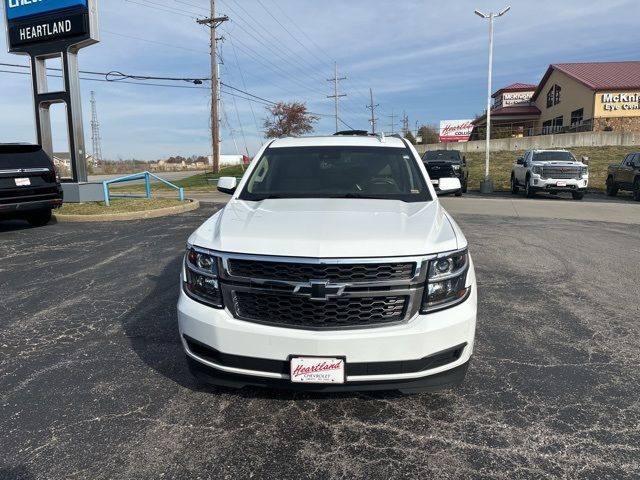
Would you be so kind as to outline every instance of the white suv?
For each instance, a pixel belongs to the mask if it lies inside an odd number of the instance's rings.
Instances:
[[[407,141],[395,137],[335,136],[277,139],[264,145],[238,185],[234,177],[221,178],[217,189],[233,195],[228,203],[190,236],[181,276],[181,291],[178,304],[179,332],[192,373],[201,379],[222,386],[256,385],[322,391],[398,389],[406,393],[444,388],[462,383],[473,348],[476,322],[477,293],[475,275],[465,236],[440,204],[417,152]],[[440,190],[460,190],[459,179],[442,179]]]
[[[522,157],[518,157],[512,167],[511,178],[511,193],[517,194],[520,187],[524,187],[526,196],[530,198],[534,197],[536,192],[542,191],[554,194],[569,192],[575,200],[582,200],[588,185],[588,164],[577,161],[571,152],[564,150],[528,150]]]

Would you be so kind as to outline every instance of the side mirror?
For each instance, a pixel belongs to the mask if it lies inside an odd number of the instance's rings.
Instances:
[[[582,159],[582,163],[584,163],[586,165],[590,164],[589,163],[589,157],[585,156],[582,156],[581,161]]]
[[[234,177],[219,177],[217,185],[217,190],[223,193],[229,194],[233,194],[237,187],[237,179]]]
[[[524,156],[523,158],[522,156],[517,158],[516,163],[519,165],[523,165],[524,163]]]
[[[438,187],[441,193],[453,192],[462,189],[460,179],[456,177],[446,177],[444,178],[440,178]]]

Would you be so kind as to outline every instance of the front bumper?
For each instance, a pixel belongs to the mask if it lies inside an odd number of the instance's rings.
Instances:
[[[178,315],[180,336],[193,373],[198,377],[218,385],[233,386],[255,385],[296,389],[328,391],[381,390],[400,389],[405,391],[438,389],[459,384],[464,377],[473,349],[476,323],[477,297],[474,272],[471,266],[467,281],[471,288],[470,296],[461,304],[441,311],[415,316],[407,323],[367,329],[321,331],[293,329],[259,324],[235,319],[227,309],[214,309],[192,300],[182,290],[178,303]],[[291,355],[312,356],[345,357],[347,369],[346,383],[339,385],[294,384],[290,382],[288,363]]]
[[[531,179],[531,185],[534,189],[544,191],[561,192],[584,191],[588,185],[588,178],[576,179],[558,179],[544,178],[534,175]]]

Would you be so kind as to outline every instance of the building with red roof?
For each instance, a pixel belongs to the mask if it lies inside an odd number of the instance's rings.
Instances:
[[[560,63],[550,65],[538,85],[517,83],[501,88],[492,95],[494,102],[491,112],[492,122],[492,138],[498,138],[557,133],[565,133],[585,131],[621,131],[640,132],[640,60],[619,62]],[[471,139],[483,138],[486,127],[486,113],[473,121],[475,128]]]
[[[606,130],[619,130],[640,132],[640,61],[614,62],[564,63],[550,65],[533,95],[532,100],[541,111],[538,125],[543,133],[589,130],[601,131]]]

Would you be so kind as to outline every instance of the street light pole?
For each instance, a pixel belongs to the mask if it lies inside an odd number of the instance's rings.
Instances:
[[[493,39],[494,27],[493,28],[494,19],[502,16],[512,8],[508,6],[497,14],[492,12],[485,14],[477,10],[474,13],[484,19],[489,19],[489,43],[488,66],[487,98],[486,119],[485,174],[484,180],[480,183],[480,193],[493,193],[493,183],[490,179],[489,170],[490,148],[491,128],[491,106],[492,84],[493,43]]]

